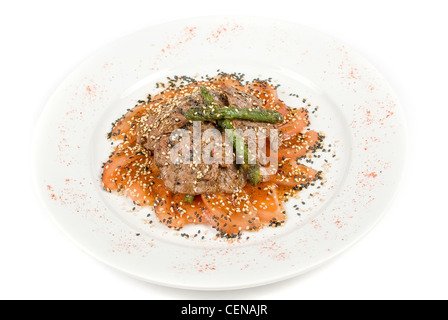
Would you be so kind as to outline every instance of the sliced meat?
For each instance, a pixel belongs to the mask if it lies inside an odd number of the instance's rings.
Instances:
[[[210,129],[214,129],[221,138],[221,155],[215,163],[204,163],[204,157],[194,159],[195,149],[193,142],[193,124],[184,117],[185,112],[191,108],[198,107],[205,107],[198,88],[191,93],[185,94],[167,103],[161,103],[148,114],[138,129],[140,133],[139,138],[139,143],[143,144],[145,148],[154,152],[155,162],[160,172],[161,178],[168,189],[174,193],[181,193],[194,195],[216,193],[233,193],[242,189],[247,183],[246,176],[240,167],[235,164],[235,156],[232,151],[231,157],[232,161],[224,161],[224,151],[226,147],[225,135],[215,122],[201,122],[201,150],[203,151],[210,145],[204,139],[204,133]],[[277,124],[261,123],[244,120],[232,120],[233,126],[241,131],[250,150],[258,150],[258,159],[261,165],[267,165],[269,159],[264,154],[266,139],[259,140],[260,133],[264,133],[268,139],[272,129],[277,129]],[[223,86],[219,89],[210,89],[211,94],[222,107],[231,105],[240,108],[263,109],[263,102],[254,96],[232,87]],[[171,156],[173,149],[178,143],[175,138],[176,129],[186,129],[185,133],[190,137],[190,143],[189,150],[184,150],[187,158],[176,163]],[[250,139],[251,135],[255,138],[255,149]],[[226,150],[232,150],[229,146]]]
[[[223,93],[225,96],[227,104],[239,108],[251,108],[260,109],[263,105],[262,100],[250,94],[244,92],[233,87],[223,85],[221,88]]]
[[[195,90],[193,93],[182,96],[167,103],[161,103],[154,107],[146,117],[138,129],[139,134],[138,137],[137,142],[143,145],[147,150],[154,150],[156,144],[163,135],[170,133],[177,129],[184,127],[189,121],[184,117],[185,112],[191,108],[196,107],[203,106],[203,102],[198,90]],[[221,105],[225,105],[224,97],[221,91],[217,89],[212,89],[211,92],[213,96]]]
[[[171,156],[171,153],[177,145],[175,140],[172,135],[164,135],[156,144],[154,152],[155,162],[159,169],[161,177],[168,189],[174,193],[179,193],[195,195],[209,193],[233,193],[242,189],[246,183],[246,178],[244,173],[234,164],[224,164],[224,158],[217,158],[218,161],[214,162],[204,163],[203,156],[197,164],[193,162],[195,154],[195,147],[193,144],[193,126],[189,124],[184,128],[190,139],[190,153],[186,155],[191,158],[176,163],[176,158]],[[220,146],[221,154],[216,156],[223,156],[225,148],[225,140],[223,135],[213,123],[205,122],[201,124],[201,136],[203,137],[206,130],[212,129],[216,130],[216,134],[220,136],[222,142]],[[205,141],[201,138],[201,145],[202,155],[204,156],[205,150],[211,150],[210,146],[213,140]],[[211,156],[215,155],[212,150]]]
[[[268,123],[254,122],[246,120],[232,120],[232,124],[235,128],[241,130],[243,134],[246,132],[245,139],[246,143],[248,143],[248,138],[252,133],[256,135],[257,143],[257,149],[259,152],[258,159],[262,161],[261,165],[265,165],[267,160],[265,156],[260,154],[261,151],[265,150],[266,145],[266,141],[259,139],[263,133],[269,139],[272,129],[278,129],[278,125]],[[263,104],[261,99],[232,87],[222,86],[223,93],[227,100],[227,104],[239,108],[243,108],[262,109]],[[252,132],[246,131],[251,129]],[[280,139],[278,141],[280,145]]]

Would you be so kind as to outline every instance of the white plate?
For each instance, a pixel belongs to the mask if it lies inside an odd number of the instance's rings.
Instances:
[[[72,240],[86,252],[103,262],[134,277],[168,286],[209,290],[242,288],[270,283],[300,274],[317,266],[345,250],[374,226],[386,210],[397,188],[405,157],[405,139],[401,112],[395,95],[379,72],[356,52],[331,37],[298,25],[267,19],[237,16],[233,17],[212,17],[178,21],[150,28],[123,38],[97,53],[77,68],[60,86],[47,105],[39,123],[35,146],[35,166],[37,187],[50,214]],[[112,122],[149,93],[155,93],[155,84],[175,75],[199,76],[215,74],[219,70],[246,74],[246,78],[271,78],[280,85],[279,95],[287,104],[296,107],[310,104],[309,108],[320,107],[311,117],[311,127],[326,134],[326,152],[311,166],[325,171],[326,183],[321,188],[314,187],[301,194],[301,199],[288,202],[288,221],[284,227],[267,228],[255,233],[246,233],[240,240],[231,242],[215,238],[214,230],[205,226],[188,227],[179,232],[168,229],[154,218],[149,208],[137,208],[125,198],[103,192],[100,180],[101,166],[111,151],[106,136]],[[182,233],[191,234],[188,239]]]

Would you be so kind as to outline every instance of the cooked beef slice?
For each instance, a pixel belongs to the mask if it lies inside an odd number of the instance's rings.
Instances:
[[[246,178],[242,170],[238,168],[236,164],[224,164],[223,159],[218,163],[205,164],[202,160],[195,164],[193,162],[194,153],[193,136],[193,126],[189,124],[183,128],[189,133],[191,147],[189,157],[189,163],[175,163],[170,155],[176,143],[171,135],[165,135],[161,137],[155,147],[154,153],[156,165],[158,166],[161,176],[167,188],[174,193],[182,193],[194,195],[209,193],[232,193],[241,189],[246,183]],[[218,129],[213,123],[205,122],[201,126],[201,137],[207,129]],[[201,149],[203,153],[210,142],[201,140]],[[217,132],[222,136],[221,155],[223,156],[225,148],[225,140],[221,133]]]
[[[174,163],[170,157],[172,149],[176,144],[171,134],[178,129],[185,129],[193,140],[193,123],[185,118],[184,113],[191,108],[205,106],[198,89],[192,93],[183,95],[167,103],[162,103],[153,109],[139,128],[140,134],[138,140],[146,148],[153,151],[156,163],[166,187],[175,193],[182,193],[194,195],[208,193],[232,193],[241,189],[247,182],[246,176],[240,167],[235,164],[235,155],[231,154],[234,162],[225,164],[223,159],[218,163],[205,164],[201,159],[197,164],[191,163],[195,151],[192,141],[190,141],[190,163]],[[262,109],[262,100],[232,87],[224,86],[220,89],[210,89],[211,94],[221,106],[234,106],[238,108]],[[272,129],[276,129],[277,125],[273,124],[253,122],[245,120],[232,120],[232,125],[243,133],[250,129],[257,133],[263,130],[268,138]],[[215,121],[201,123],[201,137],[207,129],[220,129]],[[221,132],[222,138],[222,155],[224,158],[225,142],[225,134]],[[267,164],[267,159],[258,154],[258,159],[262,165]],[[265,146],[257,141],[257,149],[260,153],[260,148]],[[201,151],[208,144],[201,140]],[[244,136],[247,145],[249,136]]]
[[[243,92],[233,87],[223,85],[221,88],[224,95],[226,99],[227,104],[239,108],[253,108],[258,109],[262,108],[262,100],[248,93]]]
[[[227,101],[227,105],[230,105],[239,108],[243,108],[262,109],[262,102],[259,98],[255,97],[251,94],[245,93],[233,87],[223,86],[222,89]],[[271,132],[270,130],[279,128],[276,124],[265,123],[259,122],[254,122],[246,120],[232,120],[232,124],[235,129],[239,129],[243,134],[247,130],[252,130],[256,134],[258,140],[258,135],[263,133],[269,139]],[[257,142],[257,147],[262,149],[258,151],[264,150],[267,141],[261,140]],[[267,160],[259,155],[258,157],[261,161],[264,166]],[[248,136],[245,137],[246,145],[248,142]]]
[[[138,129],[138,142],[143,145],[147,150],[154,150],[156,144],[163,135],[170,133],[177,129],[184,127],[189,121],[184,117],[185,112],[191,108],[203,106],[203,102],[199,90],[196,90],[191,94],[184,95],[167,103],[161,103],[151,110]],[[215,99],[223,106],[225,105],[224,97],[221,91],[217,89],[212,89],[210,92]]]

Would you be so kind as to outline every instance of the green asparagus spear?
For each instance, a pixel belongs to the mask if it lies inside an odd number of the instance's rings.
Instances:
[[[185,195],[184,199],[184,203],[191,204],[194,202],[195,196],[193,195],[186,194],[188,195]]]
[[[214,106],[211,108],[194,108],[190,109],[186,112],[185,116],[188,120],[197,121],[207,121],[225,119],[236,119],[247,120],[255,122],[280,123],[284,121],[282,114],[276,111],[272,110],[265,110],[242,108],[237,108],[233,106],[223,107],[218,106]]]
[[[251,184],[255,186],[262,182],[263,178],[260,172],[260,167],[258,163],[251,164],[249,163],[251,159],[251,155],[248,148],[244,142],[244,138],[240,136],[231,123],[227,118],[223,120],[218,120],[218,125],[224,129],[227,136],[233,143],[236,148],[242,148],[244,158],[244,162],[242,165],[243,169],[246,173],[248,179]]]
[[[201,96],[205,105],[209,107],[221,108],[220,107],[219,105],[210,93],[206,87],[200,86]]]
[[[244,164],[242,165],[243,169],[246,173],[248,179],[251,184],[255,186],[262,182],[262,176],[260,172],[260,167],[258,163],[254,164],[249,164],[249,159],[251,159],[250,153],[243,139],[234,128],[229,119],[222,119],[217,121],[219,126],[224,129],[226,134],[231,141],[233,141],[234,146],[242,146],[243,150],[244,158]],[[220,107],[205,87],[201,87],[201,95],[206,106],[213,107]]]

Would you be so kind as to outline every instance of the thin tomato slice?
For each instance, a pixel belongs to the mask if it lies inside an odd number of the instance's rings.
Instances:
[[[279,99],[278,99],[269,105],[266,105],[266,109],[274,110],[279,112],[286,118],[290,113],[290,111],[285,103]]]
[[[130,131],[136,124],[138,120],[150,107],[151,102],[150,104],[146,104],[138,105],[131,109],[122,117],[115,122],[111,131],[108,137],[114,140],[121,140],[126,136],[130,135]]]
[[[283,210],[278,197],[277,190],[277,186],[273,183],[262,183],[255,187],[249,184],[243,190],[249,194],[250,194],[250,200],[256,209],[258,217],[262,223],[277,223],[279,224],[284,222],[286,217]]]
[[[318,178],[318,171],[304,165],[300,164],[299,165],[295,159],[288,159],[280,162],[279,167],[277,174],[272,176],[271,181],[281,186],[293,188],[297,189],[305,187],[315,182]]]
[[[271,104],[277,101],[278,100],[278,96],[277,91],[273,85],[265,81],[254,81],[246,86],[246,91],[251,94],[267,102],[265,103],[267,104]]]
[[[104,188],[109,191],[115,191],[123,188],[123,183],[120,178],[121,174],[121,168],[124,168],[130,161],[129,156],[123,155],[112,155],[108,161],[104,164],[102,176],[102,180]]]
[[[146,161],[146,157],[142,154],[136,154],[129,149],[122,149],[118,146],[117,148],[103,167],[102,179],[104,188],[109,191],[114,191],[123,189],[126,186],[130,179],[132,170],[136,170],[135,168],[143,166]]]
[[[166,188],[162,180],[158,180],[154,185],[154,189],[156,193],[154,204],[155,213],[159,221],[171,228],[178,229],[183,227],[190,222],[188,220],[177,208],[177,205],[174,199],[174,194]]]
[[[215,81],[214,82],[216,81],[218,84],[230,87],[233,87],[241,90],[244,89],[244,88],[239,80],[234,76],[227,74],[223,74],[217,76]]]
[[[301,107],[292,114],[290,119],[286,119],[284,124],[280,124],[278,128],[283,134],[282,139],[287,140],[295,136],[303,131],[309,124],[309,116],[307,110]]]
[[[243,192],[232,194],[203,194],[202,197],[204,203],[208,210],[203,213],[206,220],[215,228],[219,231],[231,235],[235,235],[243,231],[258,229],[261,225],[256,210],[249,200],[249,196]]]
[[[305,133],[296,135],[288,140],[284,141],[282,145],[278,151],[278,155],[280,158],[285,157],[283,158],[297,159],[305,156],[309,152],[313,150],[316,147],[319,140],[319,135],[316,131],[312,130]]]
[[[148,205],[153,205],[156,197],[153,186],[156,180],[155,175],[151,174],[141,176],[136,180],[130,183],[126,188],[126,194],[130,199],[134,201],[134,203],[141,206]]]
[[[204,211],[207,210],[201,196],[195,196],[193,203],[189,204],[184,202],[185,194],[175,194],[173,197],[173,201],[177,211],[184,218],[189,222],[187,223],[199,224],[204,221],[203,214]]]

